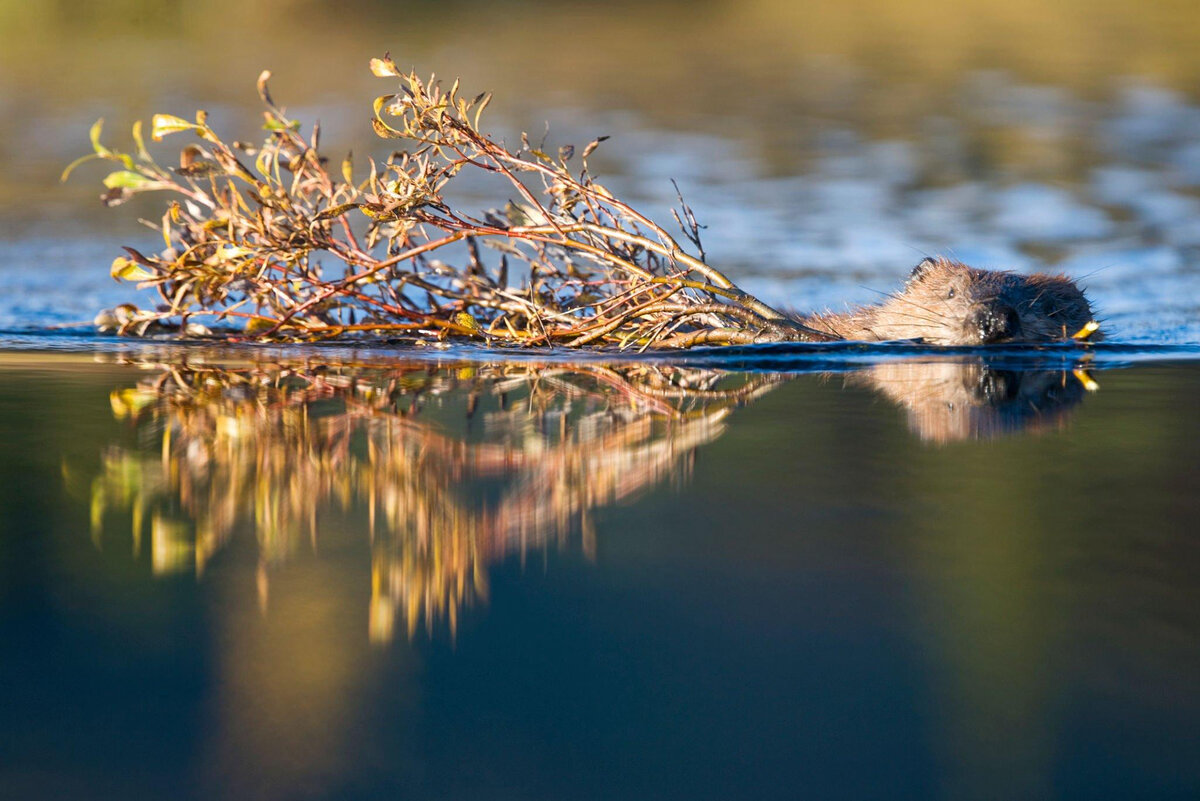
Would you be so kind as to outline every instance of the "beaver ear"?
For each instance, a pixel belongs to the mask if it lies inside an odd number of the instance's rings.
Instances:
[[[931,269],[937,265],[938,259],[931,257],[926,257],[914,268],[910,274],[908,281],[913,282],[920,281],[928,274]]]

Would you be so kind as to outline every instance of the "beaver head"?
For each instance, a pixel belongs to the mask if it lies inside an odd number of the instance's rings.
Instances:
[[[1041,274],[1027,275],[975,268],[941,257],[924,259],[914,269],[902,290],[888,297],[884,303],[837,316],[849,325],[848,338],[880,340],[919,339],[935,345],[971,345],[1059,341],[1068,339],[1093,319],[1091,306],[1081,289],[1067,277]]]

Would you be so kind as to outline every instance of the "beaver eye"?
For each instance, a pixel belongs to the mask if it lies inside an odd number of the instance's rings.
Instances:
[[[948,290],[947,295],[947,299],[953,299],[956,295],[956,291],[953,287]]]

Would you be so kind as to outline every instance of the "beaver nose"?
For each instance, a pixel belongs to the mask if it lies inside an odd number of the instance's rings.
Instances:
[[[997,406],[1014,400],[1019,396],[1022,380],[1022,374],[1011,371],[1003,371],[986,368],[978,377],[974,390],[974,394],[977,401],[993,406]]]
[[[995,303],[977,305],[968,315],[966,322],[967,331],[978,336],[979,343],[986,344],[1007,341],[1019,338],[1022,332],[1020,320],[1016,310],[1005,304]]]

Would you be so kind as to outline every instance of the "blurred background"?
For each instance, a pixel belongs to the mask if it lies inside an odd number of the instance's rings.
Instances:
[[[320,118],[329,154],[385,152],[369,129],[370,100],[393,87],[367,73],[367,59],[390,50],[397,63],[495,92],[487,127],[503,135],[549,130],[553,143],[581,143],[612,134],[594,162],[609,184],[654,216],[666,220],[676,178],[707,229],[712,260],[770,298],[801,309],[869,300],[891,287],[926,253],[948,252],[984,267],[1064,270],[1085,279],[1109,325],[1123,340],[1150,343],[1198,342],[1195,263],[1200,231],[1200,5],[1183,1],[1071,0],[1047,5],[1031,0],[788,2],[490,3],[257,0],[250,2],[0,2],[0,227],[7,278],[29,282],[52,302],[0,306],[0,326],[28,326],[83,318],[129,290],[113,286],[104,273],[117,243],[143,236],[134,219],[154,204],[105,211],[95,200],[103,167],[91,164],[64,186],[57,182],[63,164],[88,150],[87,126],[104,116],[108,143],[127,146],[130,123],[160,111],[187,116],[204,107],[218,128],[238,138],[256,139],[259,116],[254,80],[262,68],[272,69],[274,97],[307,123]],[[159,145],[165,160],[182,142]],[[488,197],[478,202],[502,207],[506,197]]]

